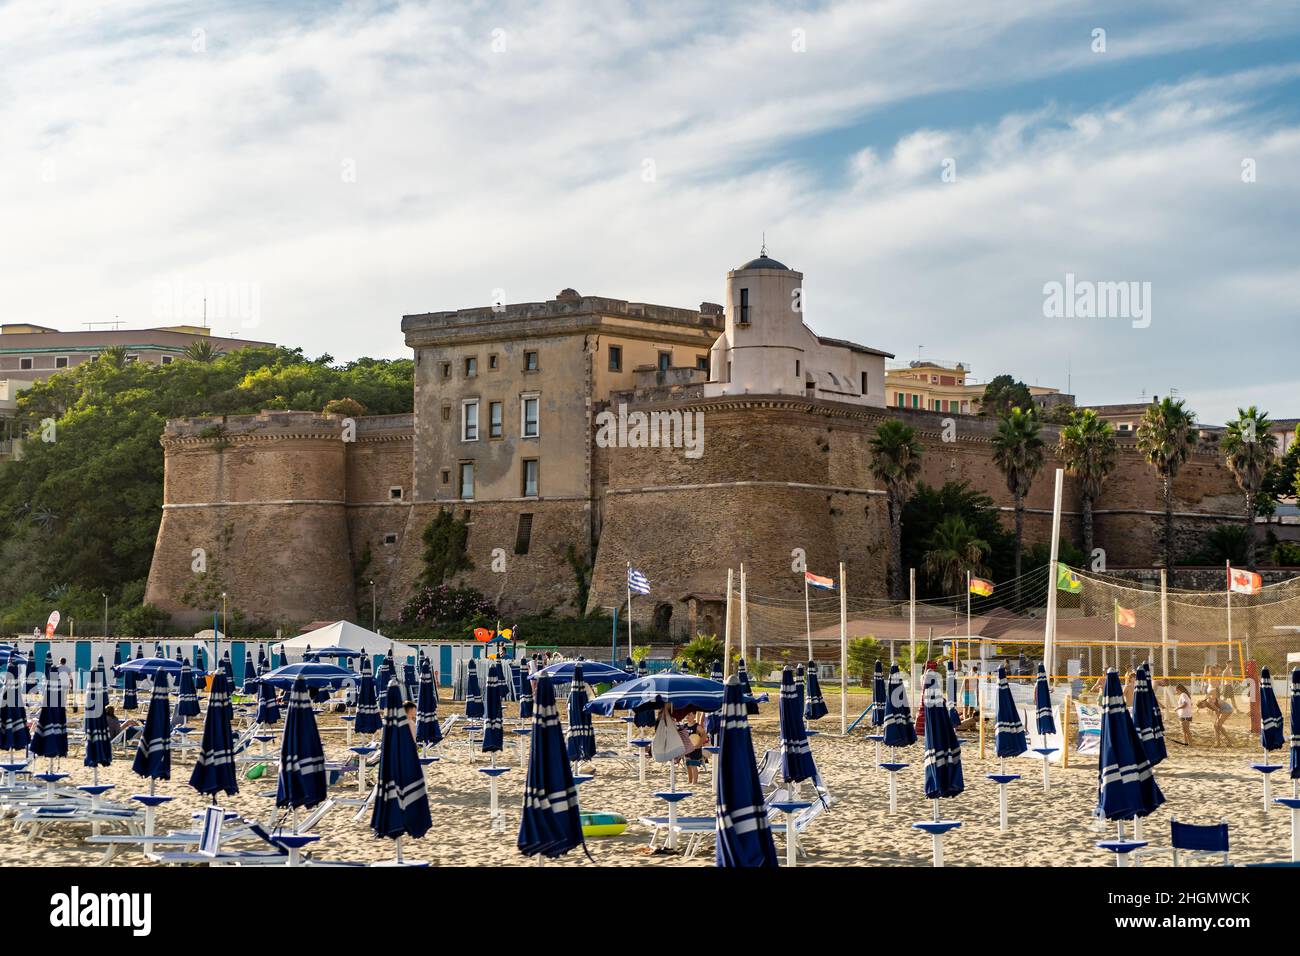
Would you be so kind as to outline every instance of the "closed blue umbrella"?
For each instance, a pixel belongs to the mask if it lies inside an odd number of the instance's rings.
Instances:
[[[714,661],[710,674],[710,679],[722,683],[724,682],[724,676],[722,666],[720,661]]]
[[[885,681],[882,662],[878,659],[874,665],[873,671],[872,690],[871,723],[873,727],[880,727],[885,723],[886,697]]]
[[[477,660],[471,659],[468,663],[466,686],[465,715],[467,719],[481,719],[484,715],[484,709],[478,674]]]
[[[596,749],[594,728],[587,707],[589,701],[585,682],[583,666],[580,664],[572,669],[571,691],[568,702],[568,718],[567,751],[570,761],[575,762],[590,760],[594,757]]]
[[[917,736],[908,704],[906,688],[897,664],[891,664],[885,698],[884,716],[882,726],[885,746],[899,748],[909,746],[917,741]]]
[[[263,644],[259,644],[257,664],[258,672],[259,673],[268,666],[268,662],[265,645]]]
[[[1264,667],[1261,671],[1259,685],[1260,714],[1261,724],[1261,745],[1266,752],[1280,749],[1284,746],[1283,717],[1276,695],[1269,667]]]
[[[1114,668],[1109,668],[1106,673],[1103,696],[1101,701],[1102,715],[1099,763],[1098,807],[1106,819],[1127,820],[1148,815],[1166,800],[1156,782],[1151,766],[1126,706],[1118,674]]]
[[[29,746],[34,755],[43,756],[51,759],[66,756],[68,752],[67,729],[67,720],[63,682],[57,674],[47,678],[43,689],[42,702]]]
[[[758,776],[743,691],[738,676],[732,675],[725,687],[718,738],[715,861],[718,867],[777,867],[777,857],[761,783]]]
[[[369,658],[363,657],[360,663],[361,673],[357,699],[356,718],[354,724],[355,731],[364,735],[373,734],[382,727],[382,720],[378,706],[374,679],[372,676]]]
[[[223,653],[220,663],[220,668],[225,674],[228,682],[228,686],[232,688],[236,686],[233,665],[231,661],[229,650],[227,648]]]
[[[409,663],[403,665],[402,674],[402,690],[406,700],[410,699],[417,693],[418,685],[418,680],[415,666]]]
[[[800,694],[791,669],[788,665],[782,669],[779,708],[781,763],[783,777],[788,784],[816,778],[817,773],[809,745],[800,704]]]
[[[521,665],[521,677],[520,694],[518,699],[519,705],[519,719],[529,719],[533,713],[533,679],[529,675],[526,668]]]
[[[30,743],[30,734],[27,724],[23,692],[23,681],[19,673],[17,664],[11,657],[9,665],[3,675],[3,686],[0,691],[0,748],[10,751],[17,750],[25,751]]]
[[[506,692],[505,680],[499,661],[493,661],[489,666],[485,692],[484,717],[481,750],[486,753],[495,753],[503,750],[504,742],[504,723],[503,704]]]
[[[1290,756],[1289,775],[1293,780],[1300,779],[1300,667],[1292,669],[1290,676],[1289,745]]]
[[[745,662],[742,657],[738,662],[737,674],[739,683],[745,698],[746,711],[748,715],[756,715],[759,711],[758,703],[753,698],[752,690],[746,668]]]
[[[370,826],[377,836],[400,840],[404,835],[419,839],[431,828],[431,819],[425,780],[405,710],[403,697],[397,681],[389,682],[385,695],[377,791]]]
[[[276,799],[276,807],[310,808],[325,800],[327,785],[324,755],[306,680],[300,676],[289,693],[282,744]]]
[[[255,668],[253,656],[251,650],[246,651],[244,666],[244,680],[241,688],[241,692],[246,695],[255,693],[257,672]]]
[[[637,662],[636,671],[637,677],[644,677],[649,675],[649,669],[647,660],[643,657],[640,661]]]
[[[132,767],[134,774],[153,780],[170,779],[171,757],[170,743],[171,731],[169,697],[169,684],[166,670],[159,669],[152,676],[152,691],[144,725],[140,737]]]
[[[183,660],[179,677],[177,714],[183,717],[192,717],[200,714],[200,708],[194,682],[193,673],[188,659]]]
[[[122,675],[124,689],[122,706],[124,711],[133,711],[139,708],[136,682],[136,676],[134,672],[121,670],[119,667],[114,669]]]
[[[83,724],[85,743],[84,766],[95,768],[97,784],[97,767],[107,766],[112,763],[112,750],[110,733],[104,711],[107,701],[107,694],[102,671],[96,669],[91,671],[86,700]]]
[[[806,695],[804,706],[804,719],[809,720],[817,720],[829,713],[828,708],[824,701],[816,671],[816,664],[811,660],[808,662],[805,681]]]
[[[1135,670],[1135,688],[1131,716],[1146,756],[1152,768],[1157,765],[1168,755],[1164,736],[1163,725],[1158,716],[1158,705],[1153,692],[1147,667],[1144,663]],[[1279,713],[1278,735],[1281,736],[1280,717]]]
[[[1017,757],[1028,750],[1025,729],[1012,695],[1004,666],[999,666],[997,700],[995,719],[995,755],[1001,758]]]
[[[1057,732],[1054,720],[1049,687],[1044,665],[1040,662],[1035,685],[1035,698],[1036,728],[1038,733],[1045,738]]]
[[[189,781],[190,786],[200,793],[214,796],[220,791],[232,795],[238,792],[233,733],[231,722],[232,712],[229,686],[223,672],[214,673],[209,695],[201,748]]]
[[[636,674],[636,664],[630,656],[625,659],[623,670],[629,674],[635,676]]]
[[[540,674],[536,681],[530,752],[517,846],[521,853],[527,856],[559,857],[579,845],[585,848],[577,793],[566,751],[553,685],[549,677]]]
[[[255,714],[255,723],[264,726],[272,726],[278,723],[280,719],[280,709],[275,688],[271,684],[261,682],[260,677],[262,672],[259,668],[258,695],[257,708]]]
[[[955,797],[964,791],[964,784],[959,741],[948,717],[942,684],[936,671],[926,671],[923,693],[924,720],[924,748],[925,794],[928,799]]]
[[[117,667],[123,663],[122,649],[120,643],[115,643],[114,648],[114,657],[113,662],[114,684],[116,685],[117,681],[121,679],[117,675]]]
[[[386,694],[386,689],[389,683],[396,678],[390,649],[390,654],[381,662],[375,674],[375,683],[377,694]]]
[[[420,743],[436,745],[442,741],[443,737],[437,716],[437,695],[434,685],[431,665],[427,657],[421,658],[417,706],[416,741]],[[487,737],[489,730],[485,726],[484,735],[484,750],[487,750]],[[501,723],[498,705],[497,735],[500,736]]]

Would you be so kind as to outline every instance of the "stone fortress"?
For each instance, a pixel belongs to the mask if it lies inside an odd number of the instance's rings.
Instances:
[[[925,447],[921,480],[934,485],[963,478],[996,501],[1010,522],[1011,497],[992,457],[993,420],[958,415],[954,441],[943,441],[947,413],[885,408],[885,351],[815,334],[802,319],[802,275],[763,254],[726,275],[724,303],[684,309],[561,292],[553,300],[403,316],[402,329],[416,360],[414,414],[358,418],[295,411],[170,421],[165,428],[165,500],[146,596],[181,624],[202,625],[222,592],[251,619],[287,624],[353,618],[374,599],[381,619],[394,617],[413,592],[421,567],[422,531],[441,508],[468,517],[471,568],[456,577],[511,611],[577,612],[574,561],[591,566],[587,610],[624,604],[628,561],[650,578],[652,594],[633,603],[637,623],[653,622],[676,635],[722,629],[716,610],[729,568],[745,563],[753,593],[800,597],[803,579],[792,572],[791,551],[803,547],[810,569],[830,575],[843,560],[850,595],[884,597],[888,542],[885,494],[870,475],[869,443],[879,423],[893,416],[915,426]],[[1095,508],[1095,536],[1111,567],[1150,566],[1159,560],[1163,515],[1160,481],[1129,440],[1122,438],[1120,459]],[[1215,522],[1240,519],[1242,497],[1215,448],[1196,450],[1175,481],[1177,535],[1189,545]],[[1027,501],[1026,544],[1048,539],[1054,460],[1051,451]],[[1077,539],[1078,494],[1067,475],[1062,533]],[[1057,428],[1044,425],[1044,440],[1054,449]]]

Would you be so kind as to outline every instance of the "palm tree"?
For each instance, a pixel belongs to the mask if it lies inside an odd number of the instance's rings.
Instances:
[[[1167,397],[1148,406],[1137,429],[1137,447],[1157,470],[1162,480],[1165,509],[1164,554],[1165,568],[1173,569],[1173,505],[1172,482],[1195,445],[1198,436],[1194,421],[1194,413],[1187,409],[1183,400],[1174,400]]]
[[[987,542],[978,538],[961,515],[949,514],[936,526],[927,542],[927,550],[924,555],[923,564],[927,576],[941,585],[945,594],[959,594],[964,592],[966,572],[978,575],[988,573],[983,561],[991,549]]]
[[[1026,410],[1016,407],[1000,418],[997,431],[992,441],[994,451],[993,460],[1005,476],[1008,489],[1013,494],[1015,523],[1014,565],[1017,602],[1020,597],[1021,584],[1020,580],[1023,544],[1023,526],[1024,500],[1036,475],[1042,466],[1044,458],[1044,443],[1040,435],[1040,426],[1032,406]]]
[[[1093,527],[1093,506],[1100,493],[1101,485],[1116,465],[1117,443],[1114,431],[1110,424],[1098,418],[1094,409],[1075,410],[1059,436],[1058,453],[1067,472],[1074,476],[1079,486],[1082,515],[1083,548],[1086,559],[1091,560],[1094,542]]]
[[[212,342],[204,340],[197,340],[190,343],[183,351],[183,358],[200,363],[211,363],[223,353]]]
[[[913,485],[919,476],[921,468],[922,447],[913,428],[896,419],[891,419],[879,425],[870,443],[871,460],[870,467],[872,476],[885,486],[890,532],[890,593],[896,599],[903,598],[902,539],[902,513]]]
[[[1256,500],[1275,457],[1277,438],[1268,432],[1270,423],[1265,412],[1260,412],[1254,405],[1246,410],[1238,408],[1238,417],[1228,423],[1220,444],[1228,466],[1245,495],[1246,563],[1252,569],[1255,565],[1255,522]]]
[[[104,348],[100,353],[99,360],[104,361],[116,369],[120,369],[124,368],[127,362],[127,351],[124,345],[112,345]]]

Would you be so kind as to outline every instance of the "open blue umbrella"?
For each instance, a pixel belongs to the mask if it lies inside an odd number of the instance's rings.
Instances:
[[[172,680],[179,681],[183,663],[166,657],[155,656],[153,657],[138,657],[119,666],[118,671],[127,674],[133,674],[139,680],[152,680],[155,675],[160,673]]]
[[[309,690],[338,689],[347,685],[356,679],[356,675],[351,671],[333,664],[309,661],[306,661],[282,666],[259,677],[259,682],[283,690],[292,689],[300,679]]]
[[[261,673],[259,668],[258,691],[258,700],[255,715],[255,723],[262,726],[272,726],[278,723],[280,719],[280,708],[274,686],[268,683],[262,683],[260,679]]]
[[[66,756],[68,752],[67,727],[67,719],[63,681],[56,675],[52,678],[47,678],[43,687],[42,702],[33,730],[30,748],[34,755],[43,756],[51,759]]]
[[[470,719],[481,719],[484,715],[484,709],[478,674],[477,660],[471,659],[468,663],[465,698],[465,718]]]
[[[581,673],[583,681],[590,684],[599,684],[603,683],[616,684],[631,680],[632,676],[623,669],[603,662],[595,661],[576,660],[559,662],[541,669],[539,673],[546,674],[558,685],[574,682],[577,672]]]
[[[290,691],[283,735],[276,798],[276,807],[310,808],[325,800],[327,785],[324,753],[316,723],[306,679],[300,676]]]
[[[725,692],[724,685],[703,677],[672,671],[661,671],[614,687],[592,700],[586,709],[595,714],[610,716],[617,710],[632,710],[639,715],[648,711],[656,718],[649,725],[656,723],[661,706],[668,703],[676,710],[694,710],[713,712],[721,709]]]
[[[213,675],[200,751],[189,781],[190,786],[200,793],[214,796],[220,791],[232,795],[238,792],[233,731],[231,722],[232,712],[229,687],[225,674],[219,670]]]
[[[241,692],[246,695],[255,693],[256,689],[256,681],[257,671],[255,668],[253,656],[251,650],[246,650],[244,666],[244,677]]]
[[[382,728],[382,720],[379,710],[374,679],[371,674],[370,659],[363,657],[360,662],[360,680],[357,698],[357,705],[354,726],[355,731],[363,735],[371,735]]]
[[[804,706],[804,719],[809,720],[817,720],[829,713],[828,708],[824,701],[816,671],[816,666],[813,660],[808,660],[805,680],[806,694]]]
[[[590,715],[587,709],[588,699],[583,666],[579,664],[572,669],[571,688],[568,704],[567,754],[571,762],[592,760],[596,752],[595,734]]]
[[[743,689],[736,674],[725,685],[718,739],[715,862],[718,867],[777,867],[777,857],[761,783],[758,776]]]
[[[404,706],[403,694],[394,679],[389,683],[385,695],[377,791],[370,823],[371,828],[377,836],[399,840],[405,836],[420,838],[431,828],[431,820],[426,784]]]
[[[1028,749],[1025,729],[1012,695],[1004,666],[999,665],[998,670],[998,685],[995,721],[995,755],[1000,758],[1009,758],[1021,755]]]
[[[930,799],[955,797],[964,791],[964,783],[959,742],[948,716],[942,683],[936,670],[925,671],[925,682],[923,690],[924,724],[924,748],[925,796]]]
[[[917,741],[917,737],[907,698],[907,691],[897,664],[892,664],[889,673],[888,685],[886,689],[884,715],[882,724],[883,742],[887,746],[897,748],[909,746]]]
[[[1148,670],[1144,663],[1135,670],[1135,687],[1131,715],[1145,754],[1151,766],[1156,766],[1167,756],[1167,752],[1162,723],[1158,723],[1158,706],[1151,684]],[[1280,714],[1279,716],[1279,738],[1280,736]]]
[[[782,669],[779,709],[781,764],[782,776],[787,783],[795,783],[810,779],[816,779],[817,773],[809,745],[800,704],[800,694],[791,669],[788,665]]]
[[[1040,662],[1035,685],[1035,699],[1036,727],[1038,734],[1045,738],[1056,733],[1056,728],[1054,720],[1049,687],[1044,665]]]
[[[7,669],[3,673],[3,687],[0,687],[0,749],[25,751],[30,743],[30,734],[27,724],[23,692],[23,682],[16,663],[11,659]]]
[[[750,681],[748,676],[744,659],[740,658],[738,662],[737,674],[739,683],[745,698],[745,702],[746,710],[748,715],[756,715],[759,711],[758,703],[754,700]]]
[[[430,661],[426,656],[421,658],[417,704],[416,742],[435,745],[442,741],[443,737],[437,715],[437,698]],[[487,742],[490,723],[484,728],[483,749],[488,751]],[[497,735],[501,735],[502,722],[498,714]]]
[[[201,712],[196,691],[192,670],[188,658],[182,662],[179,678],[177,714],[183,717],[198,716]]]
[[[1280,749],[1285,745],[1283,726],[1283,716],[1276,695],[1269,668],[1265,667],[1260,671],[1259,692],[1261,727],[1261,742],[1263,749],[1267,752]]]
[[[84,766],[93,768],[96,772],[96,784],[98,767],[111,765],[113,757],[110,734],[104,711],[107,700],[107,695],[102,672],[97,669],[91,670],[85,705],[83,728],[85,743]]]
[[[579,846],[585,847],[577,791],[568,759],[552,682],[548,676],[538,675],[536,682],[530,752],[517,846],[521,853],[527,856],[558,857]]]
[[[170,741],[171,733],[168,675],[166,670],[159,669],[152,673],[152,691],[143,729],[141,733],[132,767],[133,773],[151,780],[170,779],[171,759]]]
[[[1293,780],[1300,779],[1300,668],[1293,668],[1290,677],[1290,727],[1289,749],[1290,753],[1289,775]]]
[[[1107,670],[1101,703],[1102,715],[1098,768],[1098,806],[1105,819],[1124,820],[1147,816],[1165,801],[1156,781],[1149,761],[1125,703],[1118,672],[1112,667]]]

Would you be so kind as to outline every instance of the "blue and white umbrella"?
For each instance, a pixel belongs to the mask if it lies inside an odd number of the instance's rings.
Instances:
[[[418,679],[415,666],[409,663],[405,663],[402,669],[402,689],[405,696],[404,699],[409,700],[417,693],[418,685]]]
[[[1125,820],[1147,816],[1165,801],[1156,781],[1153,771],[1126,705],[1117,671],[1112,667],[1107,670],[1101,704],[1102,714],[1099,762],[1098,808],[1106,819]]]
[[[676,710],[694,710],[713,712],[721,709],[725,692],[724,685],[706,678],[673,671],[663,671],[613,687],[593,700],[586,707],[592,713],[609,717],[617,710],[633,710],[639,715],[645,712],[651,712],[656,719],[649,722],[652,727],[656,721],[662,705],[669,704]]]
[[[1290,675],[1290,713],[1289,728],[1290,732],[1289,745],[1290,756],[1289,775],[1293,780],[1300,779],[1300,668],[1293,668]]]
[[[724,683],[724,675],[721,663],[720,661],[714,661],[710,673],[710,679],[720,683]]]
[[[924,724],[924,748],[925,796],[930,799],[955,797],[964,791],[964,783],[959,742],[948,716],[942,683],[936,670],[925,671],[925,682],[923,690]]]
[[[885,699],[884,716],[882,725],[883,743],[887,746],[897,748],[909,746],[917,741],[917,737],[908,702],[906,688],[897,664],[891,664]]]
[[[124,662],[120,643],[115,643],[114,648],[113,673],[117,676],[117,667]],[[115,676],[114,681],[119,679]]]
[[[625,659],[623,670],[630,675],[635,676],[637,671],[636,664],[630,656]]]
[[[472,659],[468,663],[465,703],[465,717],[469,719],[481,719],[484,715],[484,709],[478,674],[477,661]]]
[[[259,644],[257,664],[257,671],[258,673],[267,668],[269,664],[266,652],[266,648],[264,644]]]
[[[437,698],[430,661],[426,656],[421,658],[417,704],[416,741],[425,744],[436,745],[442,741],[443,737],[437,715]],[[485,726],[484,735],[484,750],[486,748],[488,730]],[[500,721],[498,721],[498,736],[500,732]]]
[[[333,664],[307,661],[282,666],[259,677],[259,682],[283,690],[293,689],[301,679],[309,690],[320,690],[325,689],[336,690],[356,680],[356,675],[351,671]]]
[[[530,677],[525,668],[521,667],[521,676],[520,693],[518,698],[520,719],[526,719],[531,717],[533,713],[533,678]]]
[[[873,670],[872,689],[871,722],[873,727],[880,727],[884,723],[886,707],[886,698],[885,679],[881,660],[876,660]]]
[[[1025,729],[1012,695],[1004,666],[998,666],[998,685],[995,721],[995,755],[1000,758],[1009,758],[1021,755],[1028,749]],[[927,722],[930,715],[927,710]]]
[[[23,681],[19,673],[17,665],[12,659],[3,674],[3,687],[0,687],[0,749],[25,751],[30,743],[30,734],[27,724],[25,707]]]
[[[31,692],[38,684],[40,675],[49,671],[49,650],[43,650],[37,651],[34,647],[31,668],[27,671],[26,684],[26,691]]]
[[[781,763],[782,775],[786,783],[797,783],[805,780],[816,779],[817,773],[809,745],[803,718],[799,689],[791,669],[788,665],[783,668],[781,677],[779,711]]]
[[[374,678],[372,676],[369,658],[363,657],[360,663],[360,680],[357,698],[357,705],[354,726],[355,731],[363,735],[371,735],[382,728],[382,720],[378,705]]]
[[[392,680],[397,679],[392,660],[392,653],[390,648],[390,652],[379,665],[375,673],[375,683],[377,694],[385,695],[387,686]]]
[[[743,688],[734,674],[725,685],[718,739],[716,802],[716,837],[715,862],[718,867],[776,867],[778,863],[762,787],[757,771]]]
[[[1036,730],[1044,739],[1056,733],[1056,729],[1050,695],[1050,690],[1044,665],[1040,663],[1035,684],[1035,700]]]
[[[579,664],[571,672],[571,688],[568,705],[567,753],[571,762],[589,761],[594,757],[596,749],[595,734],[590,715],[587,709],[588,701],[583,665]]]
[[[824,701],[816,671],[816,665],[811,659],[807,665],[805,681],[806,695],[804,706],[804,719],[809,720],[817,720],[829,713],[828,708]]]
[[[235,687],[235,682],[233,665],[231,661],[229,649],[223,651],[220,663],[220,669],[225,673],[228,683],[231,688]]]
[[[552,682],[548,676],[538,675],[536,682],[530,752],[517,846],[521,853],[527,856],[558,857],[579,846],[585,847],[577,791],[568,759]]]
[[[154,670],[152,674],[152,691],[144,725],[140,737],[132,767],[133,772],[152,781],[159,779],[170,779],[171,759],[170,739],[171,732],[168,677],[166,670]]]
[[[500,661],[493,660],[489,665],[485,693],[483,728],[481,747],[482,752],[494,754],[503,750],[504,742],[504,702],[506,695],[506,684]]]
[[[575,681],[576,672],[581,671],[581,680],[589,684],[599,684],[603,683],[616,684],[631,680],[632,676],[623,669],[603,662],[578,660],[560,662],[543,667],[539,673],[548,675],[558,686]]]
[[[231,795],[238,792],[234,745],[230,691],[225,674],[219,670],[212,677],[201,747],[189,781],[190,786],[200,793],[212,796],[214,801],[218,791]]]
[[[113,756],[109,728],[104,711],[107,701],[107,693],[102,670],[96,669],[90,672],[84,712],[83,727],[85,742],[84,766],[95,768],[97,781],[97,771],[98,767],[111,765]]]
[[[1276,695],[1269,668],[1265,667],[1260,671],[1259,692],[1261,727],[1261,745],[1266,752],[1281,749],[1285,744],[1283,725],[1283,716]]]
[[[260,679],[261,672],[259,669],[257,707],[255,713],[255,723],[262,726],[272,726],[280,722],[280,708],[275,687],[268,683],[262,683]]]
[[[241,689],[242,693],[246,695],[252,694],[256,692],[256,679],[258,671],[256,670],[253,657],[251,650],[246,651],[244,666],[244,677]]]
[[[649,669],[647,660],[643,657],[636,665],[636,677],[644,677],[649,675]]]
[[[748,715],[756,715],[759,711],[758,703],[754,699],[744,659],[740,658],[738,662],[737,674],[739,683],[745,698],[745,702],[746,710]]]
[[[327,782],[324,753],[316,723],[306,679],[300,677],[289,692],[283,737],[276,800],[276,807],[309,808],[322,802],[326,796]]]
[[[122,705],[124,711],[133,711],[139,708],[135,672],[123,671],[119,668],[114,669],[123,675],[123,684],[124,688]]]
[[[33,729],[30,747],[32,754],[52,759],[66,756],[68,752],[67,720],[64,685],[58,674],[45,680],[42,697],[42,703]]]
[[[182,661],[179,678],[177,714],[182,717],[198,716],[201,712],[195,686],[193,674],[188,659]]]
[[[1135,687],[1131,715],[1145,754],[1152,767],[1158,765],[1167,755],[1162,722],[1158,721],[1158,708],[1151,684],[1148,670],[1144,663],[1135,670]],[[1279,737],[1280,735],[1280,713],[1279,715]]]
[[[403,697],[397,681],[389,682],[385,695],[377,790],[370,825],[376,836],[400,840],[404,835],[419,839],[431,828],[431,818],[425,780],[405,710]]]
[[[181,662],[161,656],[152,657],[138,657],[119,666],[119,672],[136,675],[137,680],[151,680],[158,674],[165,675],[171,681],[179,681],[182,668]]]

